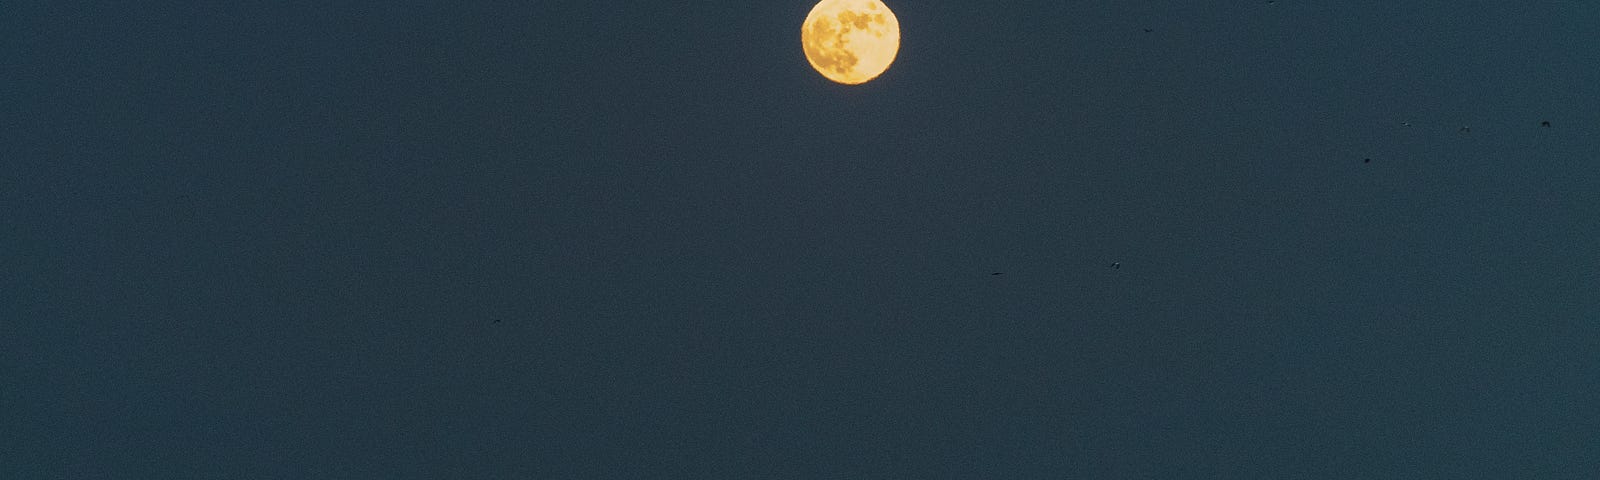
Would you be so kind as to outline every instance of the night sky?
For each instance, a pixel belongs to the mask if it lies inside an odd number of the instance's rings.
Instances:
[[[1600,3],[1587,1],[888,1],[903,28],[900,56],[884,75],[859,87],[831,83],[809,68],[798,31],[813,2],[82,2],[22,0],[0,9],[0,479],[662,478],[1595,478],[1600,458]]]

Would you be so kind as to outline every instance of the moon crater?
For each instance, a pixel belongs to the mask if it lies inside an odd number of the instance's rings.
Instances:
[[[878,0],[822,0],[813,8],[802,27],[802,42],[805,55],[813,68],[830,80],[844,84],[857,84],[864,83],[882,74],[894,60],[899,46],[899,30],[898,21],[890,10]]]

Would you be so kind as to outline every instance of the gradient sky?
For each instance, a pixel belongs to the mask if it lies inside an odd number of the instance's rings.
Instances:
[[[881,78],[856,88],[829,83],[808,67],[798,37],[811,2],[120,2],[6,2],[0,31],[0,477],[36,479],[397,478],[1591,478],[1600,466],[1600,4],[1576,1],[1146,1],[890,2],[904,33],[898,60]]]

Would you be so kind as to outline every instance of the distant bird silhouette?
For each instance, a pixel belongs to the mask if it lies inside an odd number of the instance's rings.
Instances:
[[[995,272],[990,275],[993,276],[1001,275],[1004,273],[1002,272]]]
[[[1409,127],[1412,125],[1410,122],[1402,122],[1402,126]]]
[[[1153,32],[1153,29],[1148,28],[1144,28],[1143,30],[1145,33],[1149,33]]]
[[[1459,129],[1459,133],[1466,134],[1471,132],[1471,130],[1469,126],[1463,126]]]
[[[1119,263],[1121,262],[1115,262],[1110,265],[1111,268],[1116,269],[1120,269],[1121,264]]]
[[[1541,127],[1547,128],[1551,127],[1551,123],[1548,121],[1542,121],[1540,125],[1541,125]]]
[[[1370,158],[1365,158],[1363,162],[1364,163],[1371,163],[1372,159]]]

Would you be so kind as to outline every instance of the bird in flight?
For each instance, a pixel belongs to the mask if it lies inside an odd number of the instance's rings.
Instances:
[[[1001,275],[1004,273],[1002,272],[995,272],[990,274],[992,275],[990,276],[996,276]]]
[[[1120,269],[1121,264],[1119,263],[1121,262],[1113,262],[1110,266],[1111,268],[1116,269]]]
[[[1547,128],[1551,127],[1551,123],[1548,121],[1542,121],[1541,123],[1541,127]]]

